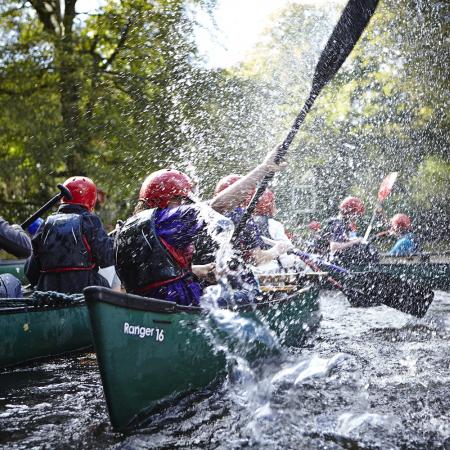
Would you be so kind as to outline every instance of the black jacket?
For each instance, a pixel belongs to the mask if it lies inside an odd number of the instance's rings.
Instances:
[[[108,286],[107,280],[98,274],[98,268],[114,265],[113,244],[113,239],[107,235],[99,217],[88,212],[86,208],[79,205],[64,204],[60,206],[56,214],[61,215],[67,214],[68,218],[75,214],[81,217],[82,233],[88,245],[93,267],[85,270],[52,271],[45,272],[41,261],[55,258],[58,267],[66,267],[65,259],[73,260],[73,252],[69,255],[70,251],[66,242],[60,246],[60,253],[57,246],[51,245],[52,255],[47,255],[46,242],[48,231],[47,223],[52,221],[48,219],[40,228],[32,239],[33,249],[33,254],[26,263],[25,272],[29,280],[38,290],[49,291],[49,290],[67,293],[79,293],[86,287],[91,285]],[[72,232],[67,235],[67,240],[73,239]],[[78,251],[74,246],[73,251]],[[72,265],[72,260],[67,264]]]
[[[0,216],[0,250],[4,250],[19,258],[25,258],[31,255],[32,249],[31,241],[25,231],[21,229],[19,225],[11,225]]]

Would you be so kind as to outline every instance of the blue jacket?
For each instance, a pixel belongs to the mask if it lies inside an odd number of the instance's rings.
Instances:
[[[398,240],[390,251],[389,254],[393,256],[408,256],[418,252],[419,247],[417,239],[413,233],[407,233],[398,239]]]
[[[88,212],[86,208],[80,205],[62,204],[56,213],[50,216],[40,227],[32,240],[33,254],[26,263],[25,273],[32,285],[36,286],[38,290],[47,291],[51,290],[66,293],[80,293],[85,287],[93,285],[108,286],[107,280],[98,274],[98,268],[114,265],[113,239],[107,235],[99,217]],[[67,215],[67,221],[63,220]]]

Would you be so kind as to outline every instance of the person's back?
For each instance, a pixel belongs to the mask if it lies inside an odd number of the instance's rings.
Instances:
[[[3,250],[19,258],[25,258],[31,255],[32,249],[30,238],[26,234],[19,225],[11,225],[2,217],[0,217],[0,250]],[[0,275],[0,298],[21,297],[22,294],[20,281],[17,278],[10,274]]]
[[[201,294],[201,288],[191,269],[191,264],[193,249],[193,243],[204,224],[198,216],[198,209],[187,204],[172,208],[153,208],[140,211],[126,221],[117,234],[115,241],[116,270],[127,292],[154,298],[162,299],[175,302],[182,305],[198,305]]]
[[[74,198],[71,202],[66,201],[60,206],[57,212],[49,216],[39,228],[32,240],[33,246],[33,255],[28,261],[25,269],[27,277],[38,290],[63,292],[69,294],[82,292],[85,287],[93,285],[104,286],[109,286],[106,280],[98,272],[99,267],[108,267],[114,263],[112,238],[108,237],[99,218],[92,212],[96,198],[96,189],[94,183],[86,177],[72,177],[65,182],[65,186],[73,193]]]

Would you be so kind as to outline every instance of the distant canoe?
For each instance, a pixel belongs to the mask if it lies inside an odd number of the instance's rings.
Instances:
[[[79,350],[86,349],[92,346],[92,338],[86,304],[83,300],[63,300],[54,298],[54,294],[50,293],[47,298],[43,297],[39,302],[28,299],[0,299],[0,333],[1,337],[0,354],[0,368],[9,367],[43,358],[60,355]]]
[[[208,315],[202,308],[178,306],[174,303],[115,292],[107,288],[89,287],[84,291],[90,314],[94,340],[105,396],[112,425],[118,430],[131,429],[158,406],[186,392],[205,387],[218,377],[225,370],[225,354],[213,346],[203,325]],[[283,345],[301,345],[308,330],[319,324],[318,288],[314,285],[298,289],[292,294],[285,293],[266,294],[265,299],[256,304],[239,307],[236,310],[242,318],[250,318],[257,324],[265,323],[276,334]]]
[[[29,283],[24,273],[25,259],[8,259],[6,260],[0,260],[0,274],[9,273],[15,276],[24,284]]]
[[[396,275],[414,279],[417,279],[417,282],[425,283],[429,286],[435,289],[450,290],[450,254],[424,253],[411,256],[404,257],[385,255],[380,255],[380,263],[377,267],[378,270]]]

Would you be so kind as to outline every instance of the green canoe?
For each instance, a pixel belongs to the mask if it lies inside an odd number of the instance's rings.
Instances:
[[[384,255],[380,255],[380,263],[377,267],[377,270],[408,278],[417,279],[418,282],[426,284],[433,289],[450,290],[450,255],[442,254],[424,253],[413,256],[403,257]]]
[[[210,316],[202,308],[178,306],[174,303],[115,292],[107,288],[89,287],[84,292],[89,311],[93,333],[94,345],[97,355],[106,400],[111,421],[114,428],[121,430],[135,427],[157,407],[186,392],[205,387],[217,378],[225,370],[225,354],[215,349],[211,343],[211,330],[204,326]],[[255,319],[247,322],[258,325],[264,322],[276,334],[283,345],[299,345],[304,339],[307,330],[319,324],[318,288],[314,285],[288,293],[265,294],[265,298],[255,305],[235,309],[241,319]]]
[[[20,280],[23,285],[29,283],[24,273],[25,259],[7,259],[5,260],[0,260],[0,274],[9,273],[15,276]]]
[[[1,337],[0,354],[0,368],[8,367],[47,357],[59,355],[87,348],[92,346],[92,339],[87,308],[84,300],[72,299],[63,300],[61,295],[55,297],[54,293],[42,294],[38,301],[32,298],[28,299],[0,299],[0,333]]]

